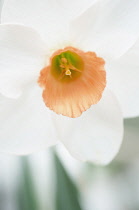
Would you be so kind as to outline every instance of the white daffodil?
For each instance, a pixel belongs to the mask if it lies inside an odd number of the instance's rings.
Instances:
[[[18,154],[27,154],[37,150],[43,149],[58,143],[58,141],[62,142],[73,156],[78,159],[86,161],[93,161],[94,163],[105,164],[109,163],[117,153],[122,142],[123,130],[123,113],[125,117],[138,115],[139,95],[137,78],[139,75],[138,64],[138,45],[135,44],[139,36],[139,0],[123,0],[122,2],[118,0],[102,0],[98,1],[90,0],[71,0],[70,2],[66,0],[34,0],[5,0],[1,16],[0,35],[0,118],[1,123],[0,128],[0,151]]]

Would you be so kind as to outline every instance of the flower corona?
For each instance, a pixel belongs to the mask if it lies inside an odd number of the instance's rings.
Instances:
[[[51,56],[49,65],[45,67],[41,70],[40,75],[38,82],[43,89],[43,99],[47,107],[59,114],[74,118],[79,116],[92,105],[98,103],[102,96],[102,93],[106,85],[106,73],[104,67],[105,61],[101,58],[96,56],[95,52],[84,52],[76,48],[70,46],[63,49],[61,49],[53,53],[53,55]]]

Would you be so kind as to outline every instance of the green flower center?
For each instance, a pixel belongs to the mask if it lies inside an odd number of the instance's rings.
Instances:
[[[69,82],[73,81],[79,77],[80,77],[84,68],[84,64],[83,60],[79,55],[74,52],[68,50],[68,51],[63,52],[60,54],[53,57],[52,62],[51,68],[51,72],[54,77],[61,82]]]

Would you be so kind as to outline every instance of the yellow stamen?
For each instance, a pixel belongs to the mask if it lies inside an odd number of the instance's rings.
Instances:
[[[71,69],[72,71],[76,71],[80,73],[83,71],[81,71],[75,67],[70,63],[69,63],[67,59],[63,57],[62,59],[61,57],[61,62],[60,67],[63,69],[59,79],[61,79],[65,76],[63,75],[70,76],[70,78],[72,78],[71,73]]]
[[[71,75],[71,73],[70,69],[67,69],[65,73],[65,75]]]
[[[66,58],[61,58],[61,62],[65,64],[68,62]]]

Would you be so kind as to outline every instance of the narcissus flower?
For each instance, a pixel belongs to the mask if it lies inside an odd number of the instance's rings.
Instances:
[[[139,72],[137,65],[138,61],[137,57],[138,53],[136,43],[139,36],[139,0],[123,0],[122,2],[118,0],[94,1],[96,0],[71,0],[70,2],[66,0],[54,0],[50,1],[44,0],[38,1],[6,0],[3,7],[1,19],[0,32],[0,110],[1,114],[0,119],[1,123],[0,128],[0,151],[21,154],[27,154],[40,149],[57,144],[58,140],[62,142],[73,156],[81,160],[93,161],[94,163],[105,164],[109,163],[117,153],[122,142],[123,130],[123,116],[130,117],[138,115],[139,96],[137,79]]]

